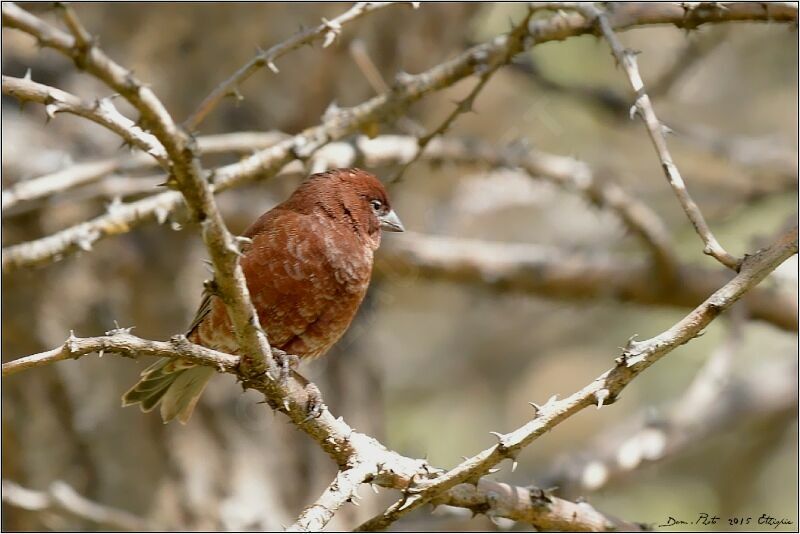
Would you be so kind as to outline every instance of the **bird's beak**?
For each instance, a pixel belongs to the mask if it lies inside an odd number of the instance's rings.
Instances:
[[[379,216],[380,224],[381,228],[393,232],[404,232],[405,230],[403,225],[401,221],[395,212],[392,210],[385,215]]]

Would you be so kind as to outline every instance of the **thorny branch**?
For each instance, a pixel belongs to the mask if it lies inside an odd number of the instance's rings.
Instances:
[[[737,271],[741,261],[733,256],[724,249],[713,234],[700,209],[690,195],[679,171],[672,158],[667,145],[663,127],[655,112],[639,72],[635,51],[624,48],[616,35],[606,14],[591,4],[578,4],[576,8],[590,20],[597,24],[608,42],[618,63],[624,70],[636,95],[636,99],[631,112],[637,112],[644,122],[655,149],[661,162],[662,169],[669,183],[679,200],[687,216],[705,245],[704,253],[710,255],[726,266]]]
[[[472,74],[484,65],[509,52],[507,36],[499,36],[486,43],[472,47],[457,57],[417,75],[407,76],[395,81],[392,91],[375,97],[357,106],[341,110],[319,125],[254,154],[241,162],[215,169],[213,188],[215,193],[258,179],[270,178],[295,158],[305,159],[321,146],[398,114],[426,94],[443,89]],[[128,231],[138,224],[155,220],[164,221],[181,203],[180,194],[170,191],[117,208],[114,213],[101,216],[94,220],[31,243],[6,248],[3,252],[3,271],[46,263],[78,250],[87,250],[99,239]],[[686,10],[677,4],[652,3],[645,5],[626,4],[617,6],[607,17],[611,26],[618,30],[649,24],[671,23],[681,28],[692,29],[703,24],[744,20],[764,20],[793,22],[797,20],[797,6],[774,5],[766,8],[762,3],[726,3],[723,9],[699,7]],[[562,14],[547,19],[531,21],[528,38],[523,40],[524,50],[538,44],[594,32],[595,26],[583,16],[575,14]],[[37,37],[41,44],[69,53],[71,39],[21,10],[11,3],[2,5],[3,25],[20,29]]]
[[[66,112],[88,119],[107,128],[121,137],[128,143],[139,148],[157,160],[162,167],[167,168],[166,152],[156,137],[142,129],[118,111],[109,98],[98,99],[91,103],[82,101],[79,97],[58,89],[34,82],[29,78],[18,78],[2,75],[2,93],[18,99],[22,103],[27,101],[34,102],[44,105],[48,120],[53,119],[56,113]],[[2,207],[6,207],[5,197]]]
[[[295,526],[299,530],[322,529],[344,503],[361,499],[357,492],[359,484],[369,481],[389,488],[404,489],[414,480],[435,475],[443,471],[432,467],[426,461],[409,458],[387,449],[373,438],[356,432],[340,418],[335,419],[326,408],[318,419],[309,419],[303,411],[292,410],[288,412],[293,421],[317,441],[340,466],[341,471],[319,499],[302,513]],[[482,480],[478,487],[457,487],[437,499],[436,503],[468,508],[478,513],[530,522],[543,528],[555,524],[574,530],[638,530],[638,526],[600,513],[588,505],[571,503],[534,489],[526,489]],[[60,361],[78,358],[92,354],[115,354],[132,358],[147,356],[185,359],[199,365],[211,366],[219,371],[232,374],[244,381],[239,364],[239,357],[226,354],[189,342],[184,336],[176,336],[167,342],[151,341],[131,335],[127,329],[119,328],[95,338],[79,338],[71,335],[61,347],[2,364],[3,377]],[[293,381],[284,400],[276,409],[286,411],[288,406],[305,406],[307,390]],[[263,381],[257,382],[249,381],[246,385],[260,391],[269,399],[269,386]],[[520,498],[527,495],[540,497]]]
[[[304,45],[309,44],[320,38],[324,38],[323,48],[330,46],[340,34],[344,24],[351,22],[375,11],[393,4],[395,2],[357,2],[346,12],[331,20],[322,19],[322,23],[315,27],[301,32],[265,51],[259,51],[257,55],[211,92],[185,122],[184,126],[189,130],[195,130],[203,120],[219,103],[226,96],[241,98],[238,92],[238,87],[254,73],[265,66],[276,75],[279,71],[274,62],[284,55]]]
[[[184,195],[166,193],[150,198],[152,212],[132,217],[138,221],[156,216],[155,208],[171,211],[184,199],[202,225],[204,241],[212,257],[221,294],[226,299],[243,351],[272,363],[266,338],[260,332],[238,264],[236,243],[225,227],[214,202],[213,193],[265,174],[272,175],[293,159],[305,159],[324,144],[404,110],[408,105],[429,92],[439,90],[475,72],[482,65],[542,42],[593,31],[593,20],[562,15],[530,24],[528,37],[518,44],[500,36],[420,75],[410,76],[394,85],[393,91],[336,114],[319,125],[235,164],[218,169],[209,185],[199,163],[193,140],[175,124],[152,91],[102,53],[68,6],[62,9],[72,36],[57,30],[8,2],[2,5],[3,25],[18,28],[36,37],[40,44],[62,51],[78,65],[117,91],[141,113],[141,123],[160,140],[170,160],[172,182]],[[247,366],[236,357],[237,365],[225,369],[236,374],[246,387],[262,392],[272,407],[286,413],[298,428],[311,435],[345,472],[363,463],[376,466],[373,482],[389,487],[406,488],[403,501],[364,526],[380,528],[427,502],[464,503],[469,497],[455,493],[466,484],[482,492],[480,477],[505,458],[513,458],[520,449],[584,407],[614,402],[623,388],[647,367],[680,345],[699,335],[703,328],[797,250],[797,227],[771,246],[743,260],[738,274],[673,328],[643,343],[630,340],[616,367],[603,374],[590,385],[562,401],[554,399],[536,410],[535,418],[514,432],[497,435],[499,443],[447,472],[432,468],[424,461],[407,458],[386,449],[373,438],[356,432],[325,409],[318,419],[306,418],[305,388],[279,386],[260,371],[263,361]],[[690,28],[709,21],[762,19],[796,20],[797,10],[785,7],[768,8],[760,4],[733,4],[726,10],[691,9],[688,13],[681,7],[659,5],[647,10],[638,5],[635,11],[621,9],[604,22],[610,27],[627,27],[644,23],[668,22]],[[77,339],[71,338],[64,347],[24,359],[16,365],[19,370],[71,356]],[[112,339],[120,336],[130,345],[132,335],[113,331],[98,348],[123,352],[130,349]],[[561,502],[548,498],[534,504],[530,493],[527,507],[558,514]],[[496,513],[497,494],[479,494]],[[572,517],[559,516],[572,527],[582,525],[574,508]],[[600,526],[611,529],[616,523],[604,519]],[[183,346],[171,357],[187,357]],[[203,353],[212,362],[219,363],[218,355]],[[160,355],[172,348],[159,345]],[[149,341],[139,340],[155,350]],[[342,500],[333,498],[333,507]],[[170,198],[165,209],[164,198]]]
[[[610,428],[585,446],[581,452],[558,461],[556,467],[535,479],[539,483],[558,486],[565,496],[574,496],[586,491],[594,491],[624,477],[640,467],[685,453],[699,445],[703,440],[753,423],[784,414],[788,416],[796,409],[797,375],[797,364],[786,362],[763,366],[741,378],[721,376],[724,355],[731,351],[730,343],[724,343],[711,357],[680,400],[671,404],[663,414],[649,410],[637,417],[635,424],[623,423]]]
[[[522,42],[527,33],[530,20],[534,13],[534,9],[529,7],[527,14],[518,24],[513,27],[509,33],[509,39],[520,43],[515,46],[510,46],[507,54],[497,59],[494,63],[484,66],[478,81],[465,98],[457,103],[455,107],[441,123],[433,130],[417,139],[417,148],[415,156],[403,165],[388,183],[396,183],[400,181],[409,167],[419,159],[433,139],[446,133],[461,114],[474,111],[474,105],[476,98],[491,78],[501,67],[510,63],[516,52],[523,50]]]
[[[403,515],[429,501],[457,503],[461,484],[478,484],[480,477],[506,458],[513,459],[519,451],[547,431],[584,408],[596,404],[609,404],[617,398],[621,390],[639,374],[666,354],[697,336],[715,318],[755,286],[782,262],[797,252],[797,226],[769,247],[745,258],[740,273],[669,330],[649,340],[640,342],[630,341],[615,367],[602,375],[582,390],[561,401],[554,398],[543,406],[535,406],[535,417],[525,425],[507,435],[497,434],[498,444],[467,460],[451,471],[444,473],[429,466],[427,462],[404,457],[386,449],[371,437],[356,432],[341,419],[336,419],[325,409],[318,419],[308,419],[298,407],[304,405],[305,388],[288,388],[284,404],[276,408],[285,411],[298,427],[314,438],[342,469],[373,461],[378,468],[373,478],[374,483],[390,487],[406,488],[406,498],[383,515],[361,526],[365,529],[383,528]],[[97,350],[116,351],[130,355],[141,353],[177,357],[194,357],[196,362],[223,368],[242,377],[240,368],[232,362],[239,359],[200,347],[195,347],[181,338],[179,351],[168,344],[141,340],[123,331],[114,331],[104,338],[69,339],[64,346],[45,353],[4,364],[4,374],[29,368]],[[269,380],[245,380],[246,387],[258,389],[270,399],[273,393]]]
[[[30,209],[29,203],[95,182],[115,172],[129,172],[136,169],[147,168],[151,160],[140,153],[136,154],[81,163],[63,170],[34,178],[18,181],[2,191],[3,216]],[[234,152],[232,153],[248,154],[271,146],[289,136],[276,132],[236,132],[238,133],[204,136],[197,139],[197,151],[200,156]],[[164,182],[166,177],[161,176],[159,183]],[[159,191],[153,186],[149,191],[142,192]],[[163,222],[162,218],[157,213],[157,219]],[[10,208],[19,208],[14,210],[5,211]]]
[[[507,434],[493,433],[499,443],[466,460],[453,469],[430,480],[422,481],[409,489],[403,499],[390,506],[385,512],[362,524],[360,530],[379,530],[385,528],[403,516],[425,504],[456,485],[468,482],[476,484],[481,477],[506,458],[514,461],[520,450],[571,416],[592,405],[601,406],[615,402],[621,391],[639,374],[671,351],[700,335],[704,328],[760,282],[779,265],[798,251],[798,230],[796,225],[769,247],[745,258],[738,274],[685,317],[666,331],[650,339],[640,342],[629,340],[615,367],[604,373],[583,389],[560,401],[554,396],[543,406],[533,405],[535,415],[533,419],[521,427]]]
[[[232,321],[238,344],[248,357],[241,363],[245,370],[255,375],[262,374],[270,366],[274,365],[269,344],[259,324],[238,259],[239,254],[237,242],[228,230],[216,205],[212,190],[199,163],[194,142],[173,120],[153,91],[136,78],[131,72],[111,60],[88,34],[69,5],[60,6],[73,36],[69,35],[49,25],[12,3],[3,3],[2,8],[3,24],[18,28],[37,37],[42,44],[53,48],[72,58],[76,65],[97,78],[116,91],[141,113],[140,119],[162,144],[169,158],[171,176],[197,221],[201,223],[203,239],[210,255],[215,274],[215,283],[219,295],[225,303]]]

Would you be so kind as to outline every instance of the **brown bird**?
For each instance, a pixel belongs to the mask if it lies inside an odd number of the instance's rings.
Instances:
[[[310,176],[288,199],[263,215],[243,234],[251,240],[243,249],[240,260],[251,297],[271,346],[301,358],[312,359],[325,354],[348,328],[366,292],[372,272],[374,251],[380,246],[381,230],[404,232],[403,224],[393,210],[384,187],[373,174],[356,168],[332,170]],[[123,396],[123,406],[140,403],[142,411],[150,411],[161,402],[161,418],[166,422],[176,418],[183,423],[187,422],[214,369],[175,359],[162,359],[143,371],[141,380]],[[236,355],[238,348],[227,311],[221,299],[206,292],[187,334],[191,342]]]

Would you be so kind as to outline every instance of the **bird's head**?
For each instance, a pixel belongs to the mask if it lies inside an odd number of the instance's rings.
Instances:
[[[298,206],[304,211],[313,211],[331,219],[335,222],[353,229],[357,234],[366,239],[376,248],[380,243],[381,230],[396,232],[404,232],[404,226],[393,209],[385,188],[376,176],[366,171],[355,168],[335,169],[312,175],[299,187],[288,201],[296,210]]]

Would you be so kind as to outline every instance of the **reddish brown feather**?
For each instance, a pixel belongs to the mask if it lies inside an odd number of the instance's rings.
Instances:
[[[262,325],[272,346],[301,357],[314,358],[324,354],[343,334],[352,320],[366,292],[371,275],[374,250],[380,245],[380,223],[369,202],[378,198],[387,209],[391,209],[385,189],[375,176],[360,169],[338,169],[311,176],[284,202],[260,217],[244,234],[253,240],[243,253],[241,263],[252,299]],[[192,340],[205,346],[233,353],[238,351],[225,306],[218,298],[212,297],[209,312],[191,333]]]

